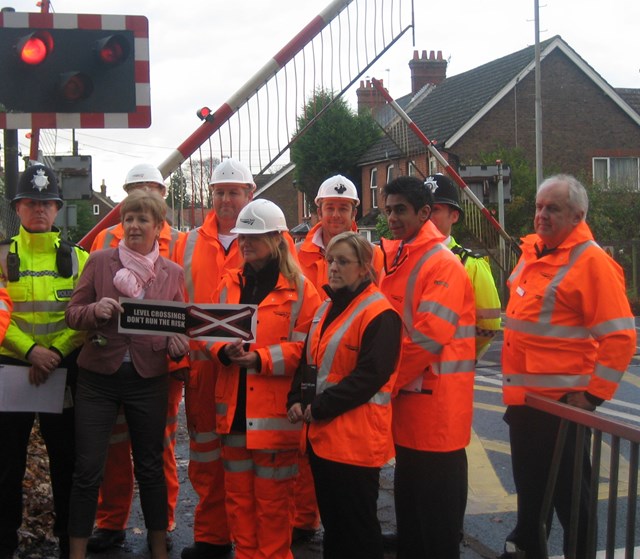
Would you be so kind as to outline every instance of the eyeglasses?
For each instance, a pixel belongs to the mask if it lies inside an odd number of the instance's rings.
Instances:
[[[333,258],[334,257],[330,257],[326,259],[327,264],[330,266],[334,263],[339,267],[344,267],[349,264],[359,264],[359,262],[357,261],[349,260],[345,258],[341,257]]]

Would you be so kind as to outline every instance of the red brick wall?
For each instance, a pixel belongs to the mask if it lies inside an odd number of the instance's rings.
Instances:
[[[592,167],[592,157],[598,155],[629,155],[640,156],[640,127],[558,49],[543,60],[541,68],[543,164],[545,173],[566,172],[591,179]],[[532,72],[521,82],[451,148],[463,164],[480,163],[478,155],[501,146],[522,148],[530,161],[535,161],[534,76]]]

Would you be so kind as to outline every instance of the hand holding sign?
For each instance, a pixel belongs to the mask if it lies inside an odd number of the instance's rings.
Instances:
[[[122,313],[124,309],[122,307],[119,302],[112,298],[108,297],[103,297],[94,305],[94,314],[98,321],[108,321],[116,314]]]

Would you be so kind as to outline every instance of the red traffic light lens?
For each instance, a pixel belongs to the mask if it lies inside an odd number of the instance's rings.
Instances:
[[[128,42],[124,36],[117,34],[105,38],[97,42],[97,55],[99,60],[104,64],[110,66],[114,66],[122,63],[129,57],[130,51],[130,47]]]
[[[73,103],[89,97],[93,91],[93,84],[91,79],[85,74],[78,72],[71,72],[60,75],[58,91],[62,100],[69,103]]]
[[[206,120],[211,116],[212,112],[210,108],[205,106],[198,110],[196,114],[202,120]]]
[[[39,65],[45,60],[53,49],[53,40],[51,36],[48,32],[40,31],[24,37],[19,41],[16,47],[20,58],[25,64],[32,65]]]

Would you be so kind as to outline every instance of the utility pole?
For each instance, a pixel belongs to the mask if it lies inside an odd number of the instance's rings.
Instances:
[[[535,140],[536,162],[536,188],[543,182],[543,160],[542,137],[542,101],[541,94],[540,41],[539,0],[534,0],[535,39]]]

